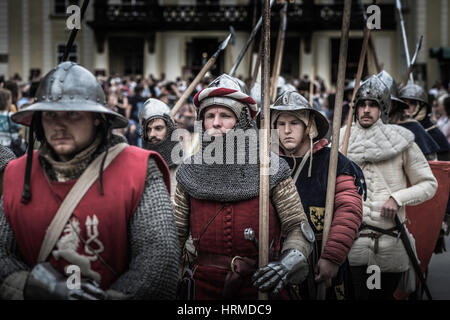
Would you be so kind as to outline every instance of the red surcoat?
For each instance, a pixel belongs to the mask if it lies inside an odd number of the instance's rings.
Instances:
[[[254,229],[257,240],[259,233],[259,197],[233,203],[221,203],[213,201],[200,200],[190,197],[190,224],[194,245],[197,245],[197,240],[209,221],[220,208],[224,205],[221,211],[211,223],[201,237],[197,250],[199,256],[203,254],[223,255],[230,257],[240,256],[257,259],[258,253],[253,243],[244,238],[244,229],[249,228]],[[201,265],[197,265],[194,274],[196,293],[196,299],[202,300],[207,299],[223,299],[222,292],[228,270]],[[269,220],[269,244],[274,239],[273,252],[279,252],[281,232],[279,219],[273,206],[270,203]],[[251,285],[250,276],[244,282],[240,295],[235,299],[257,299],[257,289]]]
[[[107,289],[127,268],[130,260],[127,230],[127,223],[137,208],[144,190],[148,158],[152,156],[163,174],[166,187],[170,188],[169,175],[167,166],[158,153],[128,146],[124,149],[103,173],[104,196],[100,196],[98,182],[93,183],[70,217],[71,226],[67,224],[48,260],[57,270],[64,274],[64,269],[68,264],[78,265],[83,275],[100,275],[101,287]],[[60,182],[47,180],[35,150],[33,157],[31,180],[32,200],[27,204],[20,203],[26,163],[26,155],[9,163],[4,173],[4,210],[6,218],[14,232],[20,252],[28,266],[35,266],[46,230],[64,199],[76,181]],[[112,270],[106,266],[96,255],[100,256]]]

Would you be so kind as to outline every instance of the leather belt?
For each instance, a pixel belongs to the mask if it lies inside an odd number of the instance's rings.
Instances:
[[[248,262],[253,262],[256,266],[256,259],[247,258],[247,257],[234,256],[234,257],[217,254],[205,253],[199,253],[197,259],[197,264],[203,266],[211,267],[230,271],[234,271],[234,267],[235,261],[239,259]]]

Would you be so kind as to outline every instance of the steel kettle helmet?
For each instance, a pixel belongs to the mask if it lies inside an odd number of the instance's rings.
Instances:
[[[112,128],[120,128],[128,126],[128,119],[106,107],[106,99],[104,91],[92,73],[83,67],[73,62],[63,62],[54,69],[45,75],[37,90],[35,103],[24,109],[16,113],[12,117],[13,121],[27,126],[31,125],[32,119],[35,112],[50,111],[71,111],[92,112],[104,114],[109,123]]]

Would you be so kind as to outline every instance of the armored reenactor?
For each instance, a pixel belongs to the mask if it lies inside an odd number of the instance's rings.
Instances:
[[[180,245],[184,245],[190,230],[198,256],[194,273],[196,299],[256,299],[258,289],[264,292],[269,292],[271,297],[288,298],[287,289],[292,284],[300,284],[308,274],[307,258],[311,252],[314,235],[310,227],[294,184],[290,175],[290,169],[285,161],[272,154],[271,163],[278,161],[278,168],[270,177],[271,199],[269,218],[270,263],[257,271],[259,223],[259,178],[260,172],[258,138],[256,124],[253,120],[256,116],[256,104],[236,79],[223,74],[195,96],[194,103],[198,110],[198,120],[203,121],[202,145],[200,151],[193,156],[190,162],[181,164],[177,174],[177,186],[174,209]],[[256,237],[245,237],[251,233]],[[284,241],[282,245],[280,240],[283,235]]]
[[[411,271],[410,261],[413,257],[408,256],[402,241],[398,241],[399,234],[398,226],[394,221],[396,216],[402,224],[405,220],[405,206],[420,204],[434,196],[437,188],[437,182],[424,155],[414,141],[414,134],[410,131],[397,125],[390,125],[383,123],[382,119],[386,119],[390,102],[390,90],[377,76],[372,76],[362,84],[356,95],[355,121],[352,125],[347,156],[362,168],[367,184],[367,199],[363,204],[363,221],[354,243],[349,254],[349,258],[355,290],[356,299],[378,299],[391,300],[402,276],[406,276],[406,272]],[[367,268],[372,265],[379,266],[381,273],[381,289],[369,290],[366,283],[368,277]],[[341,139],[344,135],[345,127],[341,131]],[[413,237],[409,233],[409,238],[413,243]],[[406,185],[408,180],[412,186]]]
[[[408,104],[402,100],[398,98],[398,91],[396,82],[390,74],[383,70],[377,75],[380,79],[390,90],[390,97],[389,120],[385,122],[392,124],[396,124],[405,128],[414,133],[416,143],[429,161],[438,159],[436,152],[439,151],[439,147],[432,137],[417,120],[414,119],[407,115],[405,111],[409,108]]]
[[[139,116],[139,122],[141,126],[143,141],[143,149],[152,150],[157,152],[161,155],[168,166],[170,171],[171,183],[171,189],[173,193],[176,188],[176,171],[179,164],[174,161],[181,159],[180,152],[182,148],[179,141],[179,137],[173,136],[174,132],[177,128],[174,120],[170,114],[170,108],[163,102],[157,99],[150,98],[145,102],[140,111]],[[176,158],[172,157],[172,152],[177,153]]]
[[[174,220],[169,195],[170,186],[168,168],[157,153],[126,145],[121,137],[111,134],[111,129],[124,127],[128,124],[125,118],[105,107],[105,94],[95,78],[88,70],[72,62],[64,62],[48,73],[42,81],[37,92],[36,103],[14,115],[13,121],[30,127],[30,146],[34,135],[42,143],[38,151],[29,149],[27,155],[9,162],[4,175],[5,188],[0,213],[0,296],[5,299],[174,299],[177,283],[177,262],[179,257]],[[67,286],[68,270],[78,270],[78,286]]]
[[[406,110],[407,114],[412,118],[418,121],[432,137],[439,147],[437,154],[438,160],[445,161],[450,161],[450,144],[447,140],[444,135],[439,129],[437,125],[433,123],[430,117],[431,109],[426,92],[421,86],[411,83],[400,89],[399,94],[399,98],[406,102],[410,106]]]
[[[333,222],[328,240],[323,252],[321,252],[321,241],[324,223],[324,216],[330,154],[330,149],[327,145],[328,141],[324,138],[329,128],[329,124],[327,120],[322,114],[311,107],[306,99],[295,91],[287,91],[279,97],[271,108],[271,127],[278,130],[279,139],[277,152],[291,167],[291,174],[299,194],[309,222],[315,233],[315,241],[312,254],[309,259],[313,271],[309,275],[309,279],[300,286],[300,292],[303,299],[316,299],[316,287],[315,282],[332,281],[332,287],[327,294],[327,298],[332,300],[349,298],[352,287],[349,281],[350,277],[347,256],[361,222],[362,218],[362,195],[365,190],[364,179],[361,168],[339,153],[334,204]]]

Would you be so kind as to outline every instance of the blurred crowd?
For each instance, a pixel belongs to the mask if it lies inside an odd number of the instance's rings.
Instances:
[[[156,98],[162,101],[172,108],[194,79],[183,80],[179,77],[174,80],[168,80],[163,73],[158,80],[153,74],[146,77],[141,75],[133,76],[121,76],[117,75],[108,77],[97,75],[97,79],[102,86],[106,94],[108,107],[129,119],[128,127],[123,129],[116,129],[116,133],[126,137],[130,145],[142,146],[138,117],[140,108],[148,98]],[[17,155],[23,154],[26,148],[25,139],[27,133],[25,129],[14,123],[10,119],[11,114],[33,103],[41,76],[40,71],[34,71],[26,81],[17,73],[8,79],[0,75],[0,143],[13,149]],[[285,79],[279,76],[278,83],[278,89],[295,89],[312,103],[313,107],[327,117],[331,124],[333,119],[335,100],[335,88],[327,88],[324,80],[317,76],[312,83],[309,75],[304,75],[299,78]],[[450,101],[449,90],[437,81],[429,91],[429,100],[432,107],[432,118],[443,132],[450,143]],[[215,77],[207,73],[203,80],[199,83],[184,105],[179,110],[174,118],[179,128],[187,129],[192,134],[194,130],[194,123],[196,116],[193,101],[195,94],[207,86]],[[347,80],[344,93],[343,112],[341,126],[345,125],[352,96],[355,81]],[[239,77],[249,88],[251,84],[251,80]],[[330,130],[328,138],[332,135]]]

